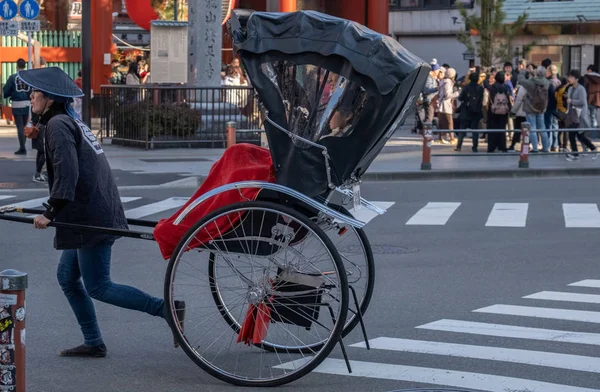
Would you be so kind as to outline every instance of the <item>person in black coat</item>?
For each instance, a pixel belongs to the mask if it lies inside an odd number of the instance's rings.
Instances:
[[[488,109],[488,117],[487,128],[491,130],[499,130],[506,129],[508,119],[512,105],[510,100],[511,94],[510,88],[505,83],[505,73],[502,71],[495,74],[495,82],[490,89]],[[488,132],[488,153],[498,151],[507,152],[506,139],[506,132]],[[499,102],[504,102],[505,104],[500,105]]]
[[[73,98],[83,96],[82,92],[70,77],[57,67],[19,71],[19,77],[32,88],[31,99],[32,111],[40,116],[40,126],[45,127],[46,162],[48,173],[49,199],[45,205],[46,211],[34,219],[34,228],[47,229],[51,221],[116,229],[128,229],[127,222],[113,175],[101,145],[87,125],[81,121],[71,105]],[[117,238],[106,234],[62,228],[57,228],[54,243],[55,248],[62,251],[57,273],[58,281],[77,319],[84,337],[84,344],[59,352],[63,356],[90,357],[104,357],[107,351],[98,324],[92,298],[110,304],[164,318],[164,299],[151,296],[135,288],[113,283],[110,276],[111,247]],[[182,308],[185,304],[179,303],[175,307]]]
[[[483,115],[483,106],[484,88],[478,84],[480,74],[477,72],[472,72],[469,76],[469,84],[464,87],[458,99],[461,102],[460,111],[461,128],[473,130],[477,130],[479,127],[479,123]],[[477,153],[478,149],[479,136],[478,132],[472,132],[472,151]],[[461,151],[463,142],[466,132],[459,132],[457,146],[454,151]]]

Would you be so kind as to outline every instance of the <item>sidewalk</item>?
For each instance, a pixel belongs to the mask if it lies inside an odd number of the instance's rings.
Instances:
[[[580,160],[575,162],[567,162],[564,153],[534,154],[529,155],[529,169],[522,169],[518,167],[519,158],[518,153],[485,153],[485,144],[480,146],[480,154],[465,153],[470,150],[470,144],[465,140],[463,152],[454,152],[452,145],[432,144],[432,170],[421,170],[422,150],[422,137],[403,131],[391,139],[363,177],[363,180],[415,180],[419,179],[494,178],[600,175],[600,159],[592,160],[590,156],[582,156]],[[125,171],[135,174],[161,174],[174,173],[182,177],[205,177],[215,161],[221,157],[224,149],[164,149],[146,150],[106,144],[103,147],[113,169]],[[31,153],[24,157],[17,157],[12,153],[17,149],[16,132],[14,128],[0,128],[0,159],[8,159],[18,161],[35,161],[35,154]],[[440,153],[445,156],[435,156]]]

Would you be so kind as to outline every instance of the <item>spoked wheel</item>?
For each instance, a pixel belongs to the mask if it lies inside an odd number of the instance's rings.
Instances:
[[[242,386],[277,386],[293,381],[307,374],[322,362],[340,340],[348,309],[348,282],[343,262],[329,237],[310,219],[288,207],[268,202],[242,202],[225,207],[206,216],[188,231],[173,254],[168,267],[165,279],[166,316],[187,355],[204,370],[223,381]],[[184,326],[180,327],[183,315],[175,306],[180,306],[184,300],[186,310]]]

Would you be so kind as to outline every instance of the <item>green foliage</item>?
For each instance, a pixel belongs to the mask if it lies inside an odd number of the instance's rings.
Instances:
[[[496,62],[512,61],[514,55],[513,42],[516,35],[525,27],[528,17],[527,13],[521,14],[515,22],[509,24],[505,23],[506,15],[503,10],[504,0],[475,0],[475,4],[480,6],[481,10],[481,15],[477,15],[473,10],[468,10],[459,2],[457,6],[466,29],[457,34],[457,39],[466,46],[469,51],[473,53],[481,59],[481,64],[485,67],[491,66]],[[479,40],[476,41],[471,35],[471,30],[476,30],[479,34]],[[533,43],[523,49],[529,51],[533,45]]]
[[[188,12],[187,1],[183,0],[152,0],[152,5],[157,11],[159,15],[160,20],[168,20],[172,21],[175,20],[175,2],[178,2],[178,14],[177,21],[188,21]]]

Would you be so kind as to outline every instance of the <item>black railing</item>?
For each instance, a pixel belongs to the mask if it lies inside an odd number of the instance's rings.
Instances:
[[[199,88],[180,86],[147,85],[141,86],[109,85],[101,87],[101,139],[110,138],[113,144],[140,146],[147,148],[166,147],[190,147],[221,148],[226,146],[227,136],[226,124],[230,121],[235,121],[239,130],[260,130],[260,123],[258,105],[254,90],[249,87],[233,87]],[[260,144],[260,133],[245,132],[238,136],[238,141]]]
[[[474,8],[474,0],[389,0],[389,7],[390,11],[398,11],[429,10],[435,10],[452,9],[457,8],[457,3],[462,4],[466,8]]]

